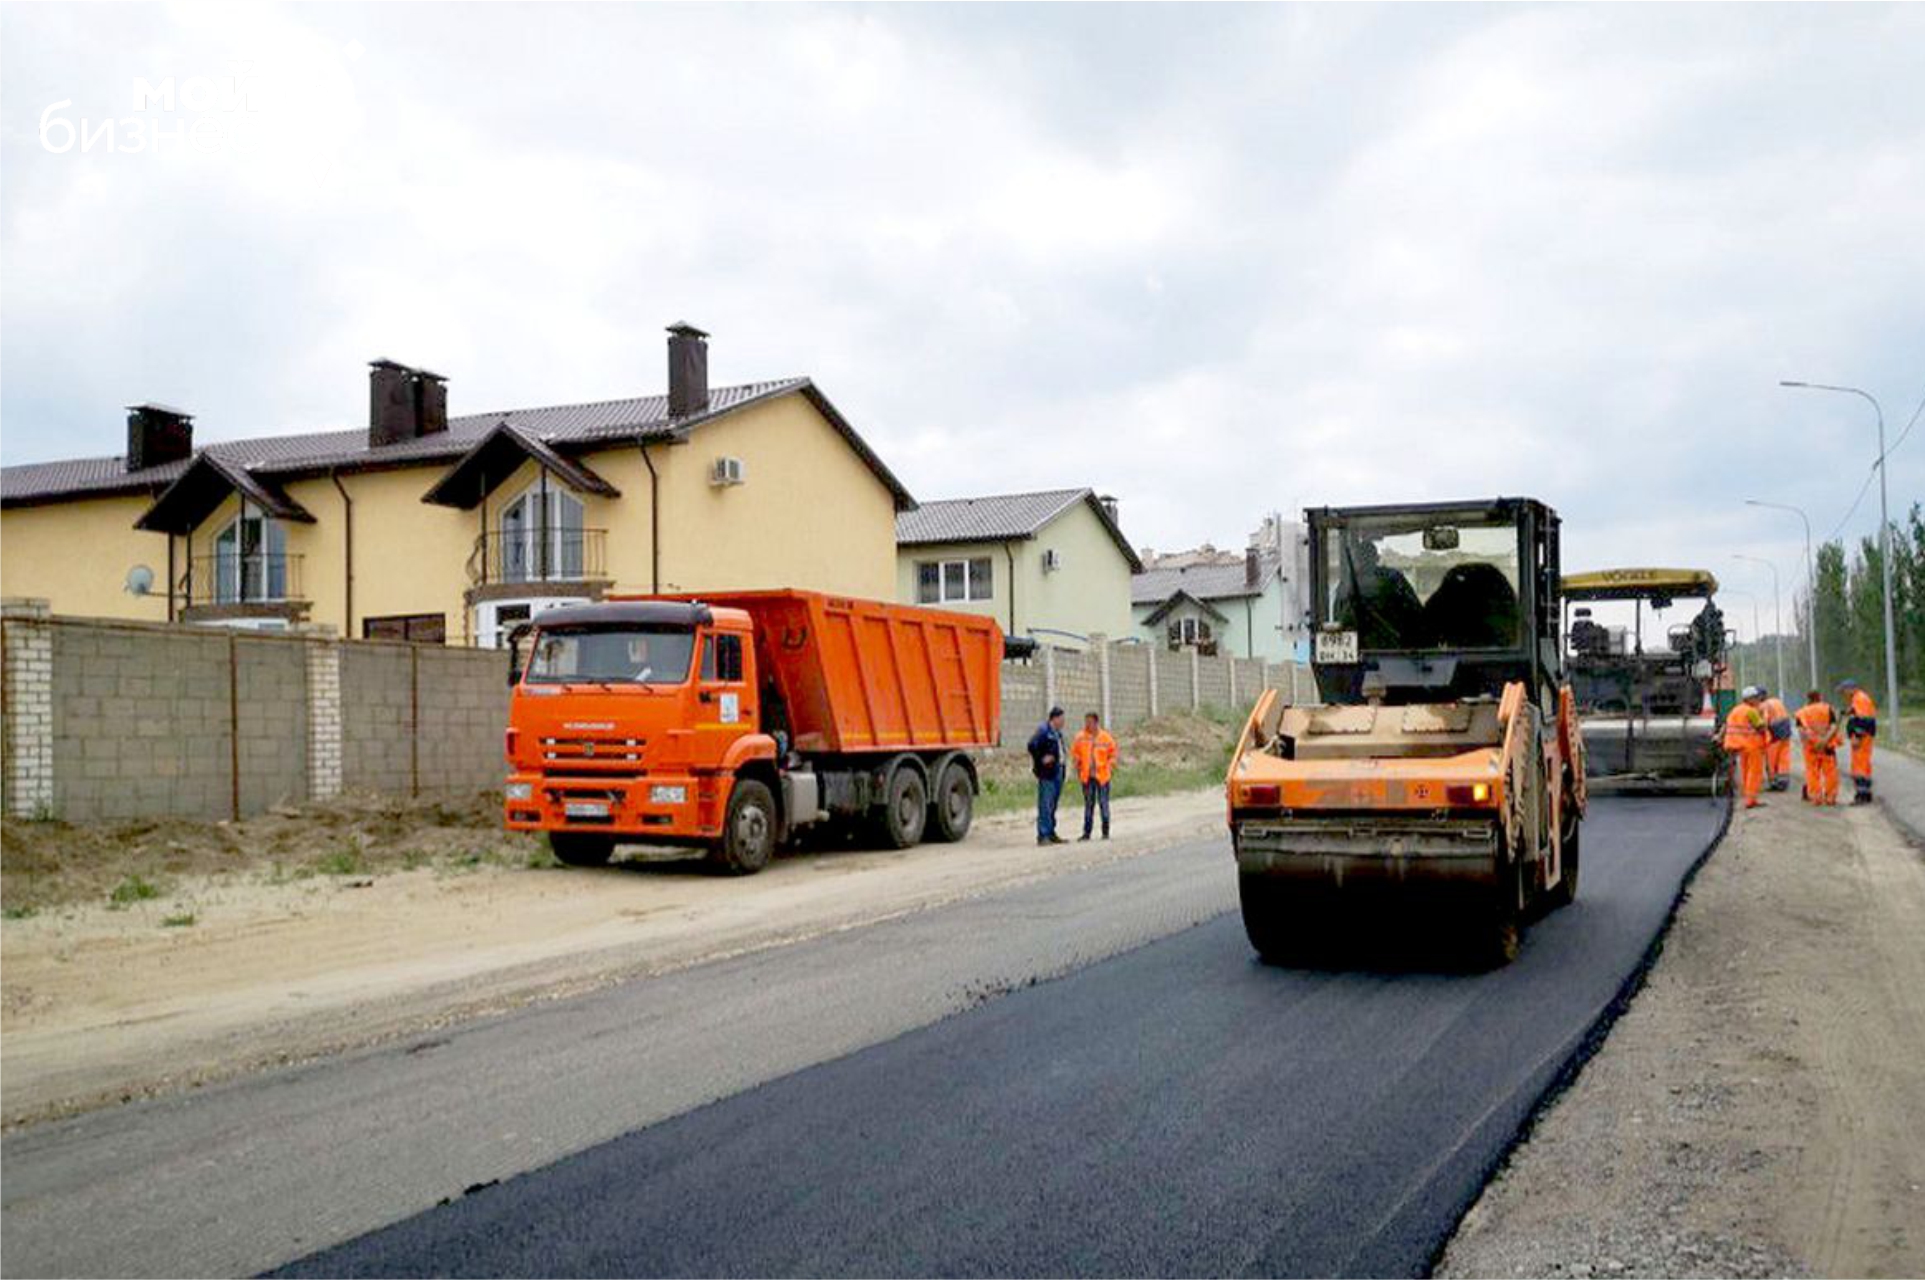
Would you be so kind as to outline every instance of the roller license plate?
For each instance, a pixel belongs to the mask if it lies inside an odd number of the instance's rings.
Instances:
[[[572,818],[601,818],[610,816],[610,807],[607,801],[567,801],[564,806],[565,816]]]
[[[1359,661],[1358,633],[1354,631],[1326,631],[1316,633],[1314,643],[1314,660],[1320,664],[1353,664]]]

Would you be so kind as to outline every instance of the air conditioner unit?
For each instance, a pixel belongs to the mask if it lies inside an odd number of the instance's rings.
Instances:
[[[723,486],[741,484],[745,479],[745,465],[739,457],[721,456],[715,459],[712,465],[710,476],[710,483],[715,486]]]
[[[1042,566],[1045,572],[1059,570],[1062,565],[1061,554],[1055,549],[1046,549],[1043,555]]]

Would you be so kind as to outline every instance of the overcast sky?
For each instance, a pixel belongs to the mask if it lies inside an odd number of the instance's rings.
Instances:
[[[1796,518],[1742,506],[1750,496],[1804,505],[1821,539],[1844,518],[1875,457],[1871,409],[1854,398],[1778,389],[1780,377],[1856,384],[1880,397],[1894,438],[1925,395],[1925,6],[1269,7],[13,6],[0,13],[0,445],[7,463],[122,451],[125,404],[149,398],[193,410],[199,441],[362,424],[367,360],[381,354],[448,374],[452,412],[613,398],[664,389],[663,325],[684,318],[710,330],[716,383],[811,374],[920,499],[1087,484],[1115,495],[1134,544],[1239,546],[1265,511],[1319,504],[1530,493],[1565,515],[1567,570],[1630,562],[1693,563],[1769,598],[1769,576],[1733,552],[1775,557],[1789,594],[1804,556]],[[64,100],[58,119],[202,127],[206,148],[47,150],[41,113]],[[136,82],[239,75],[256,110],[137,109]],[[1891,458],[1893,510],[1925,495],[1925,423]],[[1844,532],[1876,529],[1875,487]]]

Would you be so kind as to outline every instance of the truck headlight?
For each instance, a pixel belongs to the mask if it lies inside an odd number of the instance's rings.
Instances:
[[[504,789],[505,799],[509,801],[526,801],[532,799],[532,784],[527,782],[509,782]]]
[[[686,803],[687,792],[685,785],[652,785],[650,791],[650,802],[654,804],[671,805],[680,805]]]

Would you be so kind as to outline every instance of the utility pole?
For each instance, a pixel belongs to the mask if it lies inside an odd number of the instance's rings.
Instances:
[[[1777,684],[1776,689],[1777,695],[1782,699],[1786,696],[1782,639],[1782,622],[1780,610],[1779,579],[1775,564],[1768,559],[1736,553],[1735,558],[1763,564],[1771,571],[1773,584],[1774,610],[1774,647],[1776,655]]]
[[[1891,741],[1899,742],[1899,697],[1893,600],[1890,531],[1886,478],[1888,470],[1886,454],[1882,407],[1873,395],[1856,387],[1783,380],[1779,385],[1790,388],[1809,389],[1856,395],[1868,401],[1875,410],[1878,450],[1876,464],[1879,475],[1880,503],[1880,553],[1882,576],[1885,662],[1887,681],[1887,702],[1880,719],[1889,717]]]
[[[1791,511],[1799,516],[1804,527],[1807,568],[1807,627],[1810,687],[1822,690],[1823,686],[1818,661],[1815,606],[1816,584],[1809,516],[1801,509],[1793,505],[1746,498],[1747,505]]]

